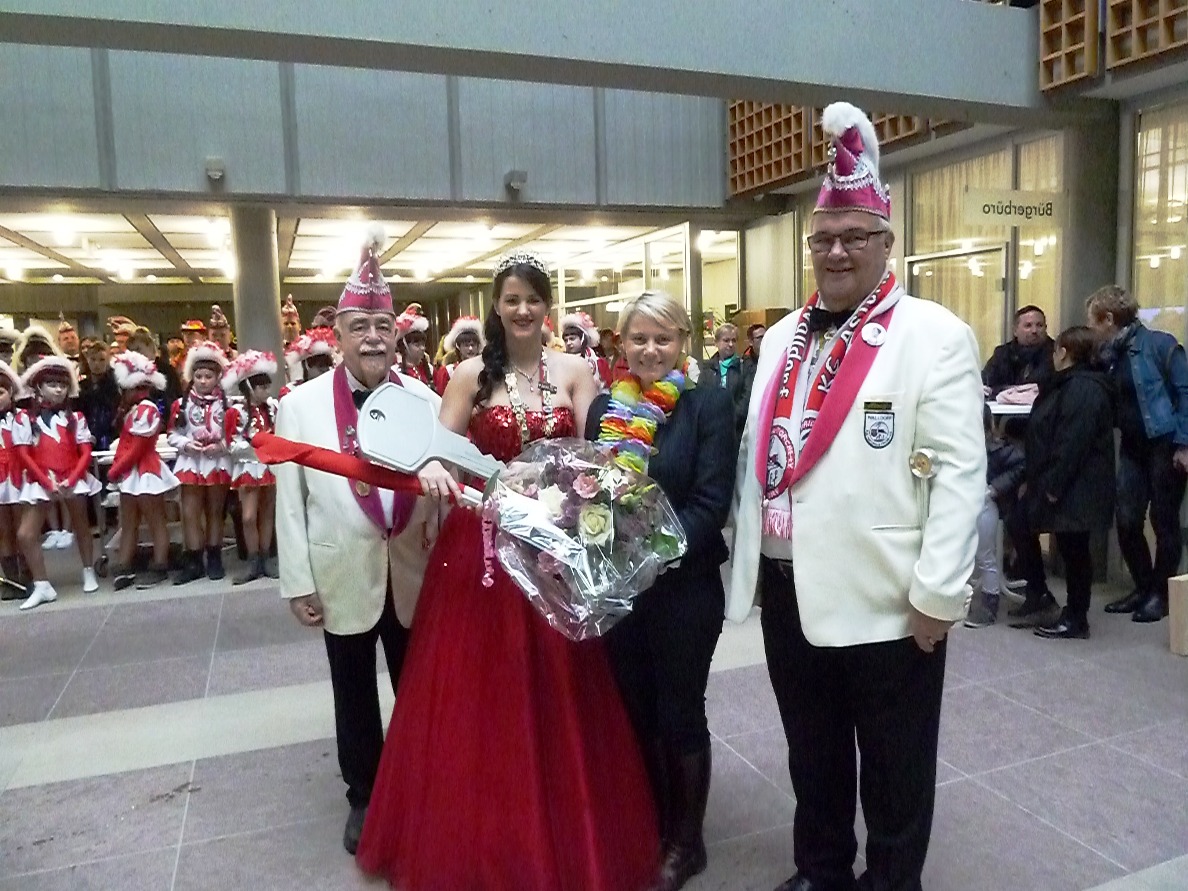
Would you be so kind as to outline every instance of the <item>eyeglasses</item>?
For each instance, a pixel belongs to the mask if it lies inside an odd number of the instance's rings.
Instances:
[[[884,234],[887,230],[848,230],[838,235],[826,233],[817,233],[806,237],[806,244],[813,253],[820,254],[825,254],[831,251],[835,242],[840,241],[844,251],[850,253],[862,250],[868,245],[870,238],[876,235]]]

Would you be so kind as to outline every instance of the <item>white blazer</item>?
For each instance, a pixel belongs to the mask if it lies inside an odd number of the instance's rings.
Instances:
[[[277,481],[276,527],[282,596],[290,599],[317,593],[323,605],[325,630],[340,635],[361,633],[375,626],[382,612],[390,572],[397,616],[405,627],[410,627],[431,547],[439,531],[442,514],[438,502],[418,497],[411,519],[401,534],[387,538],[358,506],[349,479],[287,462],[274,468]],[[340,445],[334,416],[333,373],[326,373],[293,389],[280,403],[275,432],[281,437],[339,451]],[[429,394],[438,408],[441,402],[431,389],[411,377],[400,375],[404,386]]]
[[[895,306],[883,341],[829,449],[791,488],[793,574],[803,629],[809,642],[817,646],[847,646],[907,637],[909,604],[926,615],[957,622],[966,612],[976,544],[976,518],[983,504],[986,485],[986,455],[982,422],[983,400],[977,343],[970,328],[941,305],[903,295]],[[765,335],[742,441],[735,494],[735,539],[727,616],[737,622],[746,618],[755,600],[761,543],[763,491],[755,470],[756,448],[766,457],[771,431],[756,429],[763,397],[799,322],[798,311],[777,322]],[[924,482],[913,476],[908,463],[913,451],[924,448],[936,452],[935,477]],[[893,416],[893,433],[888,444],[868,431],[868,413],[885,420],[886,402]]]

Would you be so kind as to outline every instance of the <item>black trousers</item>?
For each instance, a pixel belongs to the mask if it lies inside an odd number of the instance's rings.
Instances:
[[[918,891],[930,837],[934,806],[937,750],[946,653],[944,641],[930,655],[922,652],[911,638],[847,647],[815,647],[807,641],[802,630],[793,580],[782,564],[763,558],[761,565],[763,600],[761,620],[769,673],[789,747],[789,767],[797,803],[793,825],[794,859],[798,872],[827,890],[852,888],[857,843],[854,830],[857,791],[861,798],[868,835],[866,849],[867,870],[861,886],[870,891]],[[861,771],[859,776],[855,746],[860,756]]]
[[[710,664],[724,622],[724,589],[718,568],[677,568],[662,575],[654,586],[637,598],[633,611],[606,635],[606,644],[621,697],[641,743],[657,739],[685,755],[704,750],[710,740],[704,703]]]
[[[1032,530],[1027,514],[1027,500],[1023,498],[1014,499],[1003,513],[1004,527],[1016,550],[1016,570],[1027,583],[1026,591],[1036,596],[1048,591],[1042,551],[1038,533]]]
[[[1071,616],[1081,620],[1086,618],[1090,604],[1093,573],[1092,560],[1090,550],[1090,531],[1056,532],[1053,536],[1065,566],[1065,575],[1067,587],[1066,609]]]
[[[365,806],[369,801],[378,768],[384,740],[377,679],[376,640],[382,640],[392,688],[396,691],[409,633],[397,620],[390,589],[380,619],[373,628],[360,634],[338,635],[324,632],[333,689],[338,759],[343,778],[347,785],[347,798],[352,806]]]
[[[1170,436],[1140,444],[1123,444],[1120,450],[1117,478],[1116,523],[1121,554],[1137,589],[1167,597],[1168,579],[1176,573],[1184,546],[1178,517],[1188,478],[1174,467],[1172,459],[1176,447]],[[1144,531],[1148,507],[1155,538],[1155,554],[1153,559]]]

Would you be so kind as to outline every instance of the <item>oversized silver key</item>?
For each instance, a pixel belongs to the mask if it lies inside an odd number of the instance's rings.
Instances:
[[[439,421],[434,403],[424,395],[408,388],[389,382],[375,389],[360,408],[357,436],[361,454],[370,461],[405,473],[416,473],[432,460],[447,462],[488,482],[505,467],[502,463],[480,451],[470,440],[445,428]],[[482,494],[468,487],[463,491],[466,498],[476,504],[482,500]]]

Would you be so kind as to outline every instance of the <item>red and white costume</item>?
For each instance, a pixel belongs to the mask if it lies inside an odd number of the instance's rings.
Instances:
[[[67,404],[55,407],[41,407],[40,399],[35,396],[34,408],[18,410],[13,424],[12,439],[15,451],[24,470],[24,480],[19,500],[25,504],[53,500],[58,486],[65,482],[71,495],[93,496],[101,490],[101,484],[90,471],[93,439],[83,413],[69,408]],[[79,390],[75,362],[63,356],[47,356],[31,365],[22,377],[25,388],[34,393],[47,372],[65,373],[69,378],[68,399],[77,397]]]
[[[563,337],[568,331],[575,331],[583,336],[583,349],[579,355],[587,361],[601,391],[609,390],[612,380],[611,369],[606,359],[596,354],[593,348],[599,341],[600,335],[591,317],[586,312],[576,312],[562,317],[560,324]]]
[[[209,395],[203,396],[189,388],[182,398],[175,401],[171,409],[167,437],[168,443],[179,451],[174,467],[174,473],[181,484],[204,486],[229,485],[231,480],[231,460],[228,454],[226,428],[228,403],[225,396],[217,386]],[[206,341],[194,345],[187,353],[185,371],[186,381],[192,381],[195,366],[200,362],[216,365],[220,373],[228,366],[222,350],[217,343]],[[216,447],[208,451],[197,451],[208,446]]]
[[[231,402],[226,423],[226,441],[233,460],[231,472],[231,483],[234,488],[272,486],[277,482],[268,465],[253,459],[241,457],[245,452],[250,454],[250,438],[255,431],[274,432],[279,402],[270,396],[265,404],[251,404],[239,394]],[[272,379],[277,374],[277,362],[272,353],[252,350],[241,353],[227,368],[222,379],[222,385],[228,396],[239,393],[239,384],[257,375],[265,375]]]
[[[0,419],[0,505],[19,503],[23,479],[22,466],[15,451],[13,436],[16,413],[11,407]],[[0,375],[8,381],[12,404],[22,389],[20,378],[7,363],[0,361]]]
[[[337,366],[342,357],[332,328],[312,328],[297,338],[285,351],[285,361],[289,382],[281,390],[278,397],[282,398],[303,382],[305,372],[304,363],[313,357],[323,355],[331,357],[332,366]]]
[[[118,484],[118,490],[125,495],[161,495],[178,487],[179,481],[171,469],[161,458],[157,450],[158,439],[163,427],[163,419],[155,403],[146,397],[137,403],[126,413],[116,445],[114,459],[109,472],[109,480]],[[122,390],[128,391],[143,387],[158,390],[164,390],[165,381],[152,360],[134,351],[126,351],[113,357],[112,364],[117,383]]]
[[[400,342],[411,333],[426,333],[429,326],[428,319],[423,316],[420,305],[412,302],[396,319],[396,326],[399,354],[395,368],[400,373],[414,378],[429,387],[434,387],[434,374],[426,352],[420,363],[414,366],[407,364]]]
[[[481,348],[485,342],[482,323],[476,316],[464,316],[455,320],[449,332],[444,339],[444,349],[446,354],[452,353],[455,349],[457,338],[463,332],[471,332],[477,337]],[[458,363],[456,362],[444,363],[434,371],[433,385],[438,395],[443,395]]]

